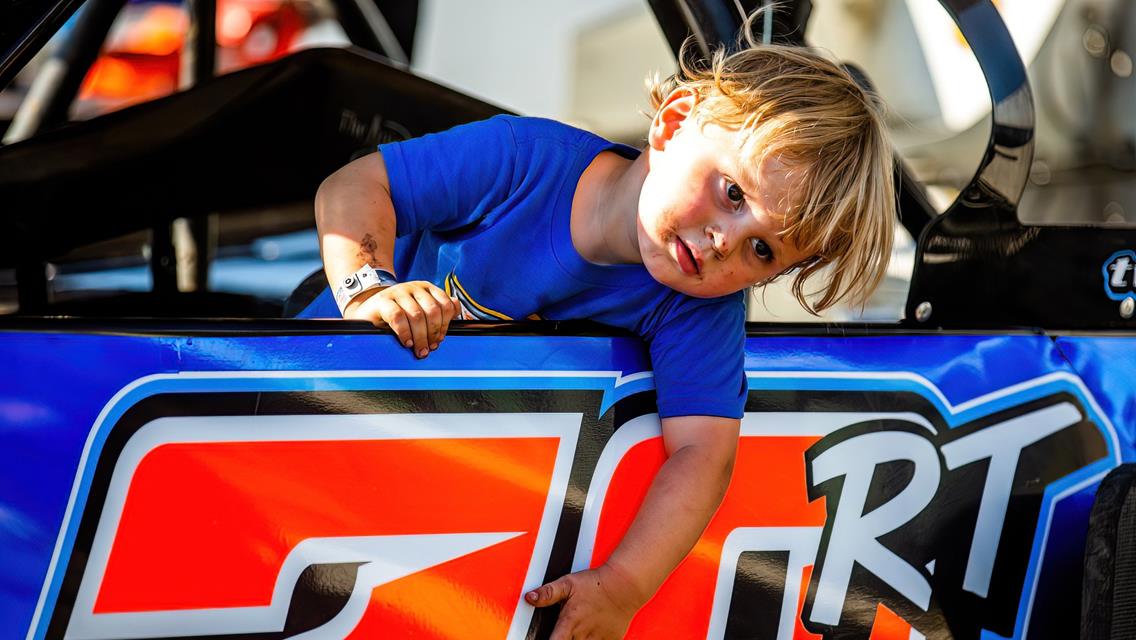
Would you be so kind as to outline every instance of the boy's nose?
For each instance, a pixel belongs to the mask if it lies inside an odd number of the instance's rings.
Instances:
[[[718,225],[708,225],[705,229],[706,234],[715,253],[721,258],[728,256],[730,252],[730,240],[729,235],[725,229]]]

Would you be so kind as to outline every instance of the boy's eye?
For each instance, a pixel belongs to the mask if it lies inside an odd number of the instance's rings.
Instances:
[[[730,202],[735,205],[741,204],[744,200],[745,195],[742,189],[738,185],[731,182],[727,182],[726,195]]]
[[[754,252],[757,257],[763,260],[768,261],[772,260],[773,254],[772,250],[767,243],[760,239],[755,238],[750,241]]]

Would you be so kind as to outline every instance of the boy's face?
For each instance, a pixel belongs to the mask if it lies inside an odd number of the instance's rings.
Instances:
[[[656,116],[649,134],[649,168],[639,198],[638,233],[639,250],[646,268],[658,282],[687,295],[706,298],[731,294],[778,274],[807,257],[779,235],[784,228],[784,218],[790,204],[791,181],[786,167],[775,160],[767,160],[758,168],[747,167],[740,156],[741,136],[735,131],[709,123],[700,126],[691,115],[695,99],[689,94],[673,93]]]

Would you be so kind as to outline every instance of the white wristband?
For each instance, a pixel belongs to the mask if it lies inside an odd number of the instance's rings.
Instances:
[[[399,283],[393,274],[384,270],[376,270],[368,264],[362,267],[354,273],[345,278],[335,292],[334,297],[342,316],[347,305],[356,297],[362,293],[371,289],[388,287]]]

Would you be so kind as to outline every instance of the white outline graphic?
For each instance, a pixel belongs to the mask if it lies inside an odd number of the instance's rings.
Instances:
[[[353,628],[365,611],[372,589],[377,585],[510,539],[525,532],[397,536],[368,536],[356,538],[314,538],[303,541],[290,552],[278,576],[270,606],[135,613],[93,614],[93,610],[135,470],[152,450],[170,443],[435,439],[458,438],[556,438],[559,445],[532,557],[517,599],[508,638],[524,638],[533,610],[522,598],[524,590],[539,585],[543,579],[564,500],[582,413],[493,414],[492,423],[485,422],[485,414],[440,414],[381,414],[175,417],[160,418],[143,425],[124,446],[108,488],[108,492],[65,638],[77,640],[174,636],[185,635],[187,628],[200,635],[282,631],[292,590],[299,575],[315,558],[327,562],[364,562],[346,607],[336,618],[320,629],[320,637],[342,636],[339,631]]]
[[[144,376],[120,389],[103,408],[90,431],[79,462],[61,526],[27,635],[30,640],[46,632],[45,610],[48,600],[58,598],[60,556],[73,542],[80,496],[85,500],[92,455],[104,437],[108,419],[117,420],[123,410],[152,392],[181,390],[163,383],[184,381],[210,388],[195,388],[191,391],[226,392],[225,380],[265,384],[244,391],[318,391],[375,389],[400,390],[401,384],[418,385],[406,389],[434,390],[434,386],[420,386],[429,379],[564,379],[571,390],[571,378],[607,378],[613,386],[593,388],[606,394],[622,385],[639,381],[650,383],[651,373],[643,372],[624,377],[617,371],[374,371],[270,371],[188,372]],[[869,383],[876,380],[891,391],[896,383],[909,382],[948,418],[1047,384],[1060,383],[1077,396],[1101,429],[1108,446],[1107,462],[1112,466],[1120,463],[1120,447],[1116,430],[1080,378],[1067,372],[1055,372],[952,405],[936,386],[919,374],[904,372],[844,372],[750,371],[751,388],[763,386],[763,380],[789,384],[784,389],[811,389],[812,381],[826,383],[816,390],[844,389],[840,380]],[[657,415],[643,416],[621,427],[603,451],[588,493],[574,567],[586,566],[592,554],[592,543],[606,491],[616,464],[631,447],[648,438],[660,435]],[[1028,630],[1055,509],[1062,499],[1099,481],[1108,472],[1108,468],[1070,484],[1047,489],[1044,514],[1036,532],[1014,636],[1019,637]],[[546,528],[547,509],[537,543],[550,545],[563,502],[563,491],[556,505],[557,518]],[[556,478],[562,476],[565,489],[572,457],[563,466],[559,457],[566,449],[563,445],[556,464]],[[295,389],[277,389],[271,386],[274,380],[297,380]],[[742,434],[775,435],[771,432],[750,432],[752,419],[748,414],[742,424]],[[922,417],[909,414],[872,414],[923,422]],[[801,435],[799,426],[781,427],[785,435]],[[574,454],[577,430],[573,428],[570,451]],[[878,391],[885,389],[851,386],[852,390]],[[544,576],[540,575],[525,585],[534,587]],[[395,381],[395,388],[387,389],[383,380]],[[518,597],[518,614],[527,605]],[[525,628],[531,616],[531,609],[525,617]],[[375,387],[364,386],[371,379]],[[793,413],[797,422],[802,414]],[[555,390],[562,387],[537,387]],[[931,424],[923,425],[934,433]],[[913,640],[919,635],[913,630]]]
[[[939,389],[923,376],[909,372],[807,372],[747,371],[752,393],[763,386],[757,381],[839,380],[905,382],[913,383],[928,396],[947,420],[989,405],[991,414],[999,409],[994,406],[998,401],[1048,384],[1063,383],[1079,392],[1078,400],[1084,404],[1086,416],[1097,424],[1106,443],[1110,468],[1120,464],[1119,441],[1115,428],[1080,378],[1067,372],[1055,372],[1003,388],[953,405]],[[619,428],[605,447],[596,466],[586,500],[572,571],[584,570],[590,566],[599,519],[612,477],[619,463],[632,448],[650,439],[661,436],[661,425],[655,413],[633,419]],[[921,415],[912,413],[776,412],[745,413],[741,425],[741,436],[791,436],[814,435],[822,437],[840,428],[862,421],[886,418],[918,423],[934,435],[937,430]],[[1029,626],[1055,506],[1065,497],[1100,481],[1108,473],[1107,469],[1056,492],[1039,518],[1034,534],[1031,564],[1021,588],[1025,597],[1024,613],[1019,609],[1014,638],[1021,638]],[[724,629],[729,605],[719,606],[717,591],[709,629]],[[912,627],[911,640],[922,640],[922,635]],[[893,391],[897,389],[864,389],[868,391]],[[715,640],[723,636],[710,634],[708,638]],[[722,563],[728,560],[723,552]]]
[[[188,371],[147,375],[130,382],[113,395],[99,412],[85,442],[77,467],[58,535],[26,636],[26,640],[32,640],[47,632],[43,616],[48,597],[56,581],[60,558],[69,536],[78,526],[74,520],[76,506],[84,485],[84,475],[88,472],[92,449],[108,426],[107,419],[132,395],[148,386],[169,382],[219,382],[229,380],[253,381],[258,380],[298,380],[313,381],[313,390],[331,391],[345,389],[349,383],[364,380],[392,380],[415,381],[425,379],[498,379],[518,378],[545,379],[577,379],[592,378],[613,380],[613,388],[640,381],[653,380],[653,372],[639,372],[625,376],[621,371],[609,370],[564,371],[502,370],[448,370],[426,371],[402,370],[345,370],[333,371],[317,370],[313,371]],[[521,598],[517,607],[527,606]],[[574,434],[572,441],[574,451],[576,438]]]
[[[237,607],[191,610],[93,614],[89,612],[95,589],[85,575],[83,587],[88,591],[82,594],[70,621],[65,638],[77,640],[97,640],[147,638],[181,635],[189,628],[197,635],[248,634],[283,631],[293,590],[303,570],[314,564],[361,562],[353,589],[344,608],[328,623],[292,638],[320,638],[347,637],[362,618],[370,601],[372,590],[381,585],[499,543],[522,534],[513,533],[450,534],[321,538],[309,538],[299,543],[288,555],[276,579],[270,605],[259,607]]]
[[[594,550],[594,544],[603,505],[612,478],[618,465],[632,448],[653,438],[661,437],[661,426],[657,414],[647,414],[628,421],[615,432],[600,455],[585,502],[579,538],[573,562],[573,571],[581,571],[589,567]],[[793,412],[745,413],[741,423],[741,437],[754,436],[813,436],[822,437],[841,428],[858,422],[880,419],[892,419],[908,421],[924,427],[933,435],[937,431],[922,415],[910,412],[837,412],[815,413]]]
[[[789,555],[776,640],[793,640],[797,610],[802,588],[806,586],[801,580],[804,568],[815,561],[822,534],[823,527],[746,527],[735,529],[728,534],[723,545],[707,636],[707,640],[717,640],[725,637],[726,627],[732,596],[738,561],[742,553],[750,551],[788,551]]]

